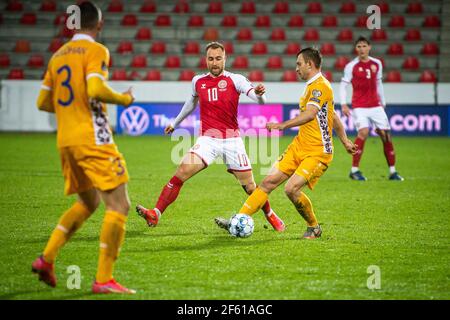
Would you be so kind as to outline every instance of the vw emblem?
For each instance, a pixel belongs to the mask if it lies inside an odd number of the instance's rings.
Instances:
[[[133,106],[125,109],[122,113],[120,117],[120,125],[123,130],[129,135],[136,136],[140,135],[146,131],[149,125],[149,117],[147,112],[142,108],[137,106]]]

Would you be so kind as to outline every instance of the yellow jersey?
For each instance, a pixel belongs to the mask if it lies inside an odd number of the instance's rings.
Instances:
[[[110,58],[108,49],[88,35],[84,34],[76,34],[72,39],[58,50],[49,61],[48,68],[41,89],[52,91],[52,100],[55,111],[57,123],[57,146],[62,147],[78,145],[102,145],[114,143],[108,121],[106,109],[106,105],[94,99],[90,99],[87,92],[87,80],[91,77],[98,77],[104,80],[108,80],[108,69]]]
[[[333,126],[334,104],[333,90],[328,80],[320,73],[319,73],[307,81],[304,93],[300,99],[299,108],[300,106],[300,112],[305,112],[307,104],[311,104],[317,107],[319,111],[315,119],[300,126],[297,141],[299,143],[301,152],[313,155],[332,155],[333,151],[332,130]]]

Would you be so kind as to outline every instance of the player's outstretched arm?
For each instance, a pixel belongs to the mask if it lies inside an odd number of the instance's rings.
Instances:
[[[194,111],[198,102],[198,96],[193,97],[191,94],[185,102],[180,112],[177,116],[173,123],[167,126],[164,130],[165,134],[171,134],[178,125],[189,115]]]
[[[134,100],[134,96],[133,98],[131,87],[126,92],[122,93],[117,92],[110,87],[108,85],[104,80],[98,77],[92,77],[88,79],[87,86],[88,95],[89,97],[105,103],[120,104],[118,105],[129,106]]]
[[[51,113],[55,112],[52,100],[52,94],[50,90],[42,89],[41,88],[37,101],[37,106],[39,110],[44,111]]]
[[[266,128],[270,131],[274,129],[283,130],[302,125],[311,121],[315,118],[319,110],[316,106],[311,104],[307,104],[306,106],[306,110],[302,112],[296,117],[292,119],[285,121],[281,123],[268,123],[266,124]]]
[[[345,129],[337,113],[334,113],[333,118],[333,128],[336,133],[338,136],[341,142],[344,146],[347,152],[352,155],[356,153],[357,149],[353,142],[348,139]]]

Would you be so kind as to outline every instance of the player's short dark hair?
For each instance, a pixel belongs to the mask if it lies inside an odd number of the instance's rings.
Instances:
[[[213,49],[218,49],[218,48],[222,49],[223,52],[225,52],[225,48],[224,45],[218,42],[211,42],[207,44],[205,48],[205,54],[210,48]]]
[[[322,56],[318,48],[312,47],[308,47],[303,49],[298,52],[297,57],[301,54],[306,63],[307,63],[311,61],[313,62],[316,68],[320,68],[322,63]]]
[[[101,10],[93,3],[89,1],[85,1],[78,5],[80,9],[81,20],[80,18],[81,25],[81,29],[85,29],[89,30],[94,29],[97,27],[98,23],[101,18]]]
[[[354,44],[356,48],[356,45],[357,47],[358,43],[363,42],[367,43],[367,45],[370,45],[370,41],[365,37],[363,36],[359,36],[356,40]]]

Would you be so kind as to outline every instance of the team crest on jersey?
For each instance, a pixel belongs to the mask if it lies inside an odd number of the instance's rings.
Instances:
[[[372,64],[371,67],[371,71],[374,73],[376,73],[377,69],[376,65]]]
[[[320,97],[322,94],[323,93],[319,90],[316,89],[312,90],[312,95],[316,98]]]
[[[204,82],[201,86],[201,89],[206,89],[206,85]]]
[[[221,89],[225,89],[227,86],[227,81],[225,80],[221,80],[218,84],[218,88]]]
[[[359,72],[363,72],[363,68],[361,67],[359,67],[358,70]]]

